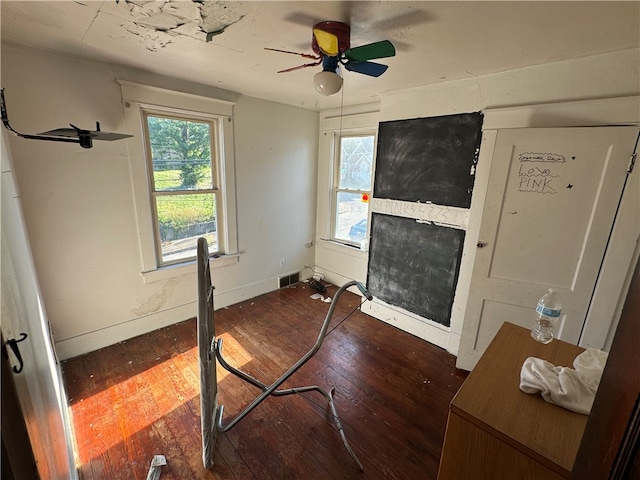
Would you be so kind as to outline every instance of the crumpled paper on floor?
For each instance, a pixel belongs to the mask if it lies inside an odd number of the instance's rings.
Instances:
[[[320,299],[325,303],[331,303],[332,300],[331,297],[325,297],[322,295],[318,293],[316,293],[312,295],[311,294],[310,298],[315,300],[316,299]]]

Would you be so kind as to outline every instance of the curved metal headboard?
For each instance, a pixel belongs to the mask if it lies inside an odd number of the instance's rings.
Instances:
[[[215,332],[213,296],[214,287],[211,282],[208,245],[205,238],[199,238],[197,244],[197,271],[198,293],[198,305],[197,328],[199,356],[201,395],[201,423],[203,454],[203,464],[208,470],[214,466],[214,456],[217,431],[217,424],[215,420],[217,408],[217,380],[215,355],[212,354],[212,343],[215,338]]]

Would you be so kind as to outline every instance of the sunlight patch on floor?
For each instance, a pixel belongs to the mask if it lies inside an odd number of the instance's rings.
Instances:
[[[70,406],[71,415],[74,428],[78,464],[84,465],[100,457],[119,443],[125,443],[136,434],[145,430],[175,410],[181,407],[200,395],[200,379],[198,355],[198,348],[194,347],[88,397],[79,399]],[[225,353],[230,362],[239,369],[254,358],[230,335],[225,333],[219,336],[224,340]],[[217,365],[217,381],[221,381],[230,374]],[[194,403],[199,415],[199,401]]]

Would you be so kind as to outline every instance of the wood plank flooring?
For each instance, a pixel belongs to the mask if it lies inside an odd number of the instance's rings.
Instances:
[[[254,479],[436,479],[449,403],[468,373],[455,369],[455,357],[443,350],[358,311],[359,296],[346,292],[341,298],[321,349],[281,387],[312,385],[336,389],[335,402],[346,436],[365,469],[361,473],[344,447],[325,400],[318,392],[267,398],[233,428],[217,438],[214,470],[203,469],[200,430],[199,377],[195,318],[62,363],[75,436],[78,465],[82,479],[145,479],[154,454],[166,455],[167,464],[162,470],[160,480],[223,479],[249,480]],[[315,341],[329,305],[309,297],[313,292],[306,283],[299,283],[215,312],[216,335],[224,339],[224,356],[234,365],[270,385],[307,352]],[[225,425],[261,392],[218,367],[219,403],[223,405]],[[328,295],[333,296],[337,287],[328,286]]]

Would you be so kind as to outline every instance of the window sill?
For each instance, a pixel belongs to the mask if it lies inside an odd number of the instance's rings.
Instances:
[[[184,275],[195,274],[197,269],[196,260],[180,264],[160,267],[154,270],[146,271],[141,273],[144,283],[146,284],[169,279]],[[238,263],[239,261],[240,254],[232,254],[230,255],[221,255],[217,257],[210,257],[209,260],[211,268],[214,269],[229,266]]]
[[[325,239],[319,239],[318,246],[329,249],[329,250],[338,251],[342,253],[346,253],[355,257],[368,257],[368,251],[348,244],[345,244],[331,240]]]

